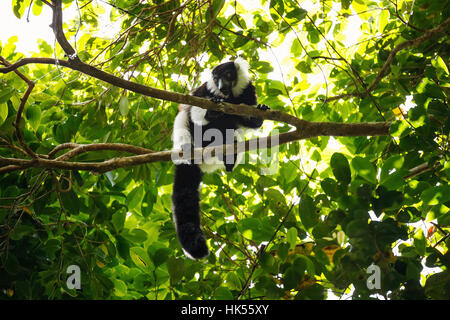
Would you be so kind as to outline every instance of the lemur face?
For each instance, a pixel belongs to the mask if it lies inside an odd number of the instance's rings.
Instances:
[[[235,64],[233,62],[229,62],[220,65],[215,68],[212,72],[214,82],[217,87],[225,96],[229,96],[232,92],[232,88],[236,85],[237,81],[237,72]]]

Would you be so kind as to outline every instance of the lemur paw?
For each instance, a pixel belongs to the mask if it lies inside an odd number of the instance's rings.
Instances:
[[[258,104],[257,107],[258,110],[265,111],[270,109],[271,108],[264,104]]]
[[[222,98],[217,96],[213,96],[215,97],[211,97],[210,100],[215,103],[217,103],[215,104],[223,102],[226,100]]]

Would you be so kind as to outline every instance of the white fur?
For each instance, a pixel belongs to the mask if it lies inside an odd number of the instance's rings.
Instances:
[[[207,89],[212,92],[215,93],[213,94],[222,98],[227,98],[227,96],[223,94],[220,90],[216,85],[213,78],[212,79],[212,74],[207,82]]]
[[[197,125],[206,125],[210,122],[204,118],[208,110],[194,106],[191,106],[189,112],[189,108],[181,108],[175,119],[172,138],[174,150],[180,150],[183,145],[192,143],[192,137],[189,128],[189,113],[191,121]],[[248,73],[249,65],[243,58],[238,57],[234,62],[237,72],[237,81],[232,90],[234,97],[239,96],[248,85],[250,81],[249,75]],[[225,168],[224,163],[216,157],[206,157],[199,166],[203,172],[211,172]],[[224,98],[228,97],[222,93],[216,85],[211,74],[207,83],[207,89],[215,95]],[[189,160],[181,159],[173,159],[175,164],[180,164],[184,163],[189,164]],[[236,165],[242,161],[243,157],[243,153],[239,153]],[[235,136],[239,136],[239,132],[235,132]]]
[[[207,110],[199,107],[193,106],[192,106],[190,110],[190,116],[193,123],[200,126],[202,125],[206,125],[210,122],[209,121],[205,119],[205,117]]]
[[[248,85],[250,81],[250,78],[248,73],[249,65],[247,61],[240,57],[238,57],[234,62],[235,66],[237,70],[237,83],[233,86],[232,90],[233,94],[235,97],[239,96]]]
[[[173,145],[173,150],[181,150],[183,145],[192,143],[191,135],[189,129],[189,120],[188,118],[189,114],[188,110],[182,109],[184,110],[179,111],[175,119],[172,137]],[[175,164],[189,164],[189,160],[185,159],[180,159],[172,159]]]

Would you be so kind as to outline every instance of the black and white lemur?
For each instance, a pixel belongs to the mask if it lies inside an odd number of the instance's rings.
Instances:
[[[199,189],[203,172],[210,172],[223,168],[230,172],[236,163],[236,156],[221,159],[215,158],[214,161],[206,161],[197,165],[193,160],[182,159],[174,160],[175,166],[175,172],[172,197],[174,222],[178,238],[183,250],[188,257],[194,259],[200,259],[210,254],[200,227],[199,202]],[[207,110],[194,106],[180,105],[179,110],[174,122],[173,138],[173,150],[190,150],[191,147],[198,148],[223,144],[230,132],[234,132],[240,128],[260,128],[264,119],[227,114],[222,112]],[[253,106],[257,104],[255,89],[251,82],[248,72],[248,63],[240,57],[235,60],[220,64],[212,70],[210,79],[192,92],[192,95],[210,99],[215,102],[226,102],[234,104],[244,104]],[[270,109],[265,105],[257,105],[257,109],[264,110]]]

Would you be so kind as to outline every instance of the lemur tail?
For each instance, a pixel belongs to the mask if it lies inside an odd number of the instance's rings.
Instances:
[[[175,166],[175,173],[172,196],[173,208],[173,214],[176,232],[180,243],[185,253],[191,258],[196,259],[200,259],[207,256],[209,252],[205,239],[200,228],[199,201],[199,188],[202,178],[202,173],[197,164],[180,164]]]

